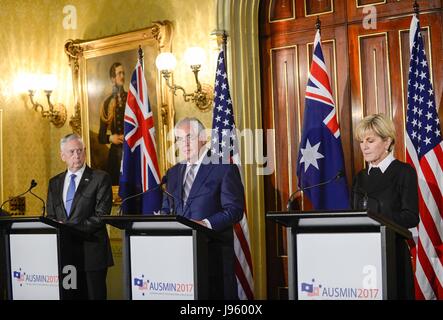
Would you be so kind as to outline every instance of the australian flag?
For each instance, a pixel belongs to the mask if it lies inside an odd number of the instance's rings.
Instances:
[[[324,60],[321,44],[320,31],[316,32],[313,57],[306,90],[303,130],[299,150],[297,171],[299,187],[303,189],[323,182],[332,181],[321,186],[308,189],[304,191],[316,210],[324,210],[345,209],[349,208],[349,201],[347,184],[344,175],[344,160],[339,127],[328,74]]]
[[[125,109],[124,124],[124,137],[122,163],[122,167],[120,179],[119,195],[123,200],[128,197],[144,192],[145,193],[124,202],[122,206],[123,213],[128,214],[151,214],[159,211],[161,207],[162,193],[159,187],[160,183],[160,178],[155,139],[154,117],[149,103],[148,90],[142,66],[139,61],[132,75]]]

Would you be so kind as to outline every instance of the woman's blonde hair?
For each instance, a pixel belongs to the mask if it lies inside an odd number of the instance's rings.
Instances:
[[[354,134],[355,138],[360,141],[364,138],[365,134],[369,131],[373,131],[377,135],[385,141],[389,138],[391,138],[391,143],[388,150],[390,152],[392,151],[395,143],[395,139],[396,135],[395,128],[393,122],[385,115],[380,113],[367,116],[360,121],[357,125],[355,129]]]

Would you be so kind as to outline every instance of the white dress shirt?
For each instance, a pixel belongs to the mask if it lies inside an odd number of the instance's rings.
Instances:
[[[65,205],[66,201],[67,193],[72,174],[76,174],[75,183],[75,189],[76,191],[78,187],[81,180],[81,178],[85,170],[86,164],[84,164],[83,167],[76,172],[75,173],[70,171],[71,170],[67,170],[64,181],[63,190],[63,202]]]
[[[203,160],[206,155],[208,150],[205,150],[197,161],[197,162],[194,163],[186,162],[186,168],[185,173],[183,177],[182,185],[184,185],[186,180],[187,175],[192,165],[195,165],[194,172],[194,182],[197,175],[198,171]],[[205,223],[207,228],[212,229],[212,227],[208,219],[203,219],[202,221]]]
[[[370,174],[370,170],[375,167],[378,167],[381,171],[383,173],[386,171],[389,166],[395,159],[395,158],[392,153],[389,153],[387,157],[381,161],[378,165],[374,165],[370,164],[369,163],[368,174]]]

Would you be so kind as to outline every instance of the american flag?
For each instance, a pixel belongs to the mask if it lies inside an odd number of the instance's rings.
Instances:
[[[147,85],[144,75],[143,69],[139,60],[131,77],[130,86],[125,109],[124,124],[124,137],[122,163],[122,167],[120,181],[119,196],[124,199],[129,196],[152,189],[152,191],[130,200],[123,205],[123,212],[129,214],[151,214],[160,210],[162,195],[160,188],[154,189],[160,184],[160,178],[155,139],[155,131],[153,114],[150,106]]]
[[[319,29],[315,35],[313,57],[306,90],[303,130],[299,149],[297,172],[299,187],[304,188],[328,181],[332,181],[320,187],[312,188],[304,191],[316,210],[327,209],[345,209],[349,207],[348,189],[345,177],[334,179],[334,177],[339,177],[339,173],[344,171],[344,159],[337,116],[328,74],[322,51],[320,33]]]
[[[232,103],[229,88],[223,50],[219,52],[214,89],[214,101],[211,150],[213,155],[219,155],[224,162],[235,163],[240,167],[240,159]],[[254,299],[253,269],[250,248],[249,231],[247,221],[247,216],[245,212],[241,221],[234,225],[234,246],[236,259],[235,260],[235,271],[238,287],[238,295],[241,300]]]
[[[418,226],[418,242],[414,248],[416,265],[415,278],[416,299],[443,299],[443,247],[442,243],[443,235],[443,170],[443,146],[440,127],[427,59],[425,54],[423,38],[421,34],[418,17],[413,16],[410,29],[410,63],[408,85],[408,102],[406,120],[406,160],[417,170],[418,180],[420,222]]]

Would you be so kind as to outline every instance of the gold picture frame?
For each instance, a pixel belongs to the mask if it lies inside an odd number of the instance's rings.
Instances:
[[[145,29],[93,40],[68,40],[65,44],[65,51],[68,56],[72,73],[75,108],[75,114],[71,117],[70,125],[74,131],[83,137],[87,153],[87,164],[93,168],[107,170],[114,162],[110,163],[110,143],[102,138],[98,139],[99,133],[105,131],[108,141],[110,130],[102,125],[103,113],[104,105],[109,105],[109,99],[112,95],[116,96],[110,67],[117,61],[122,67],[125,73],[123,91],[127,94],[131,77],[139,56],[138,49],[142,49],[144,57],[144,72],[148,87],[150,104],[153,112],[156,131],[157,153],[161,174],[170,167],[166,159],[166,155],[169,148],[173,147],[172,142],[168,140],[167,134],[174,126],[174,118],[175,114],[172,95],[165,84],[155,65],[155,59],[160,52],[171,52],[172,28],[172,23],[168,21],[160,21]],[[114,187],[119,183],[112,182]],[[121,106],[125,105],[122,101]]]

